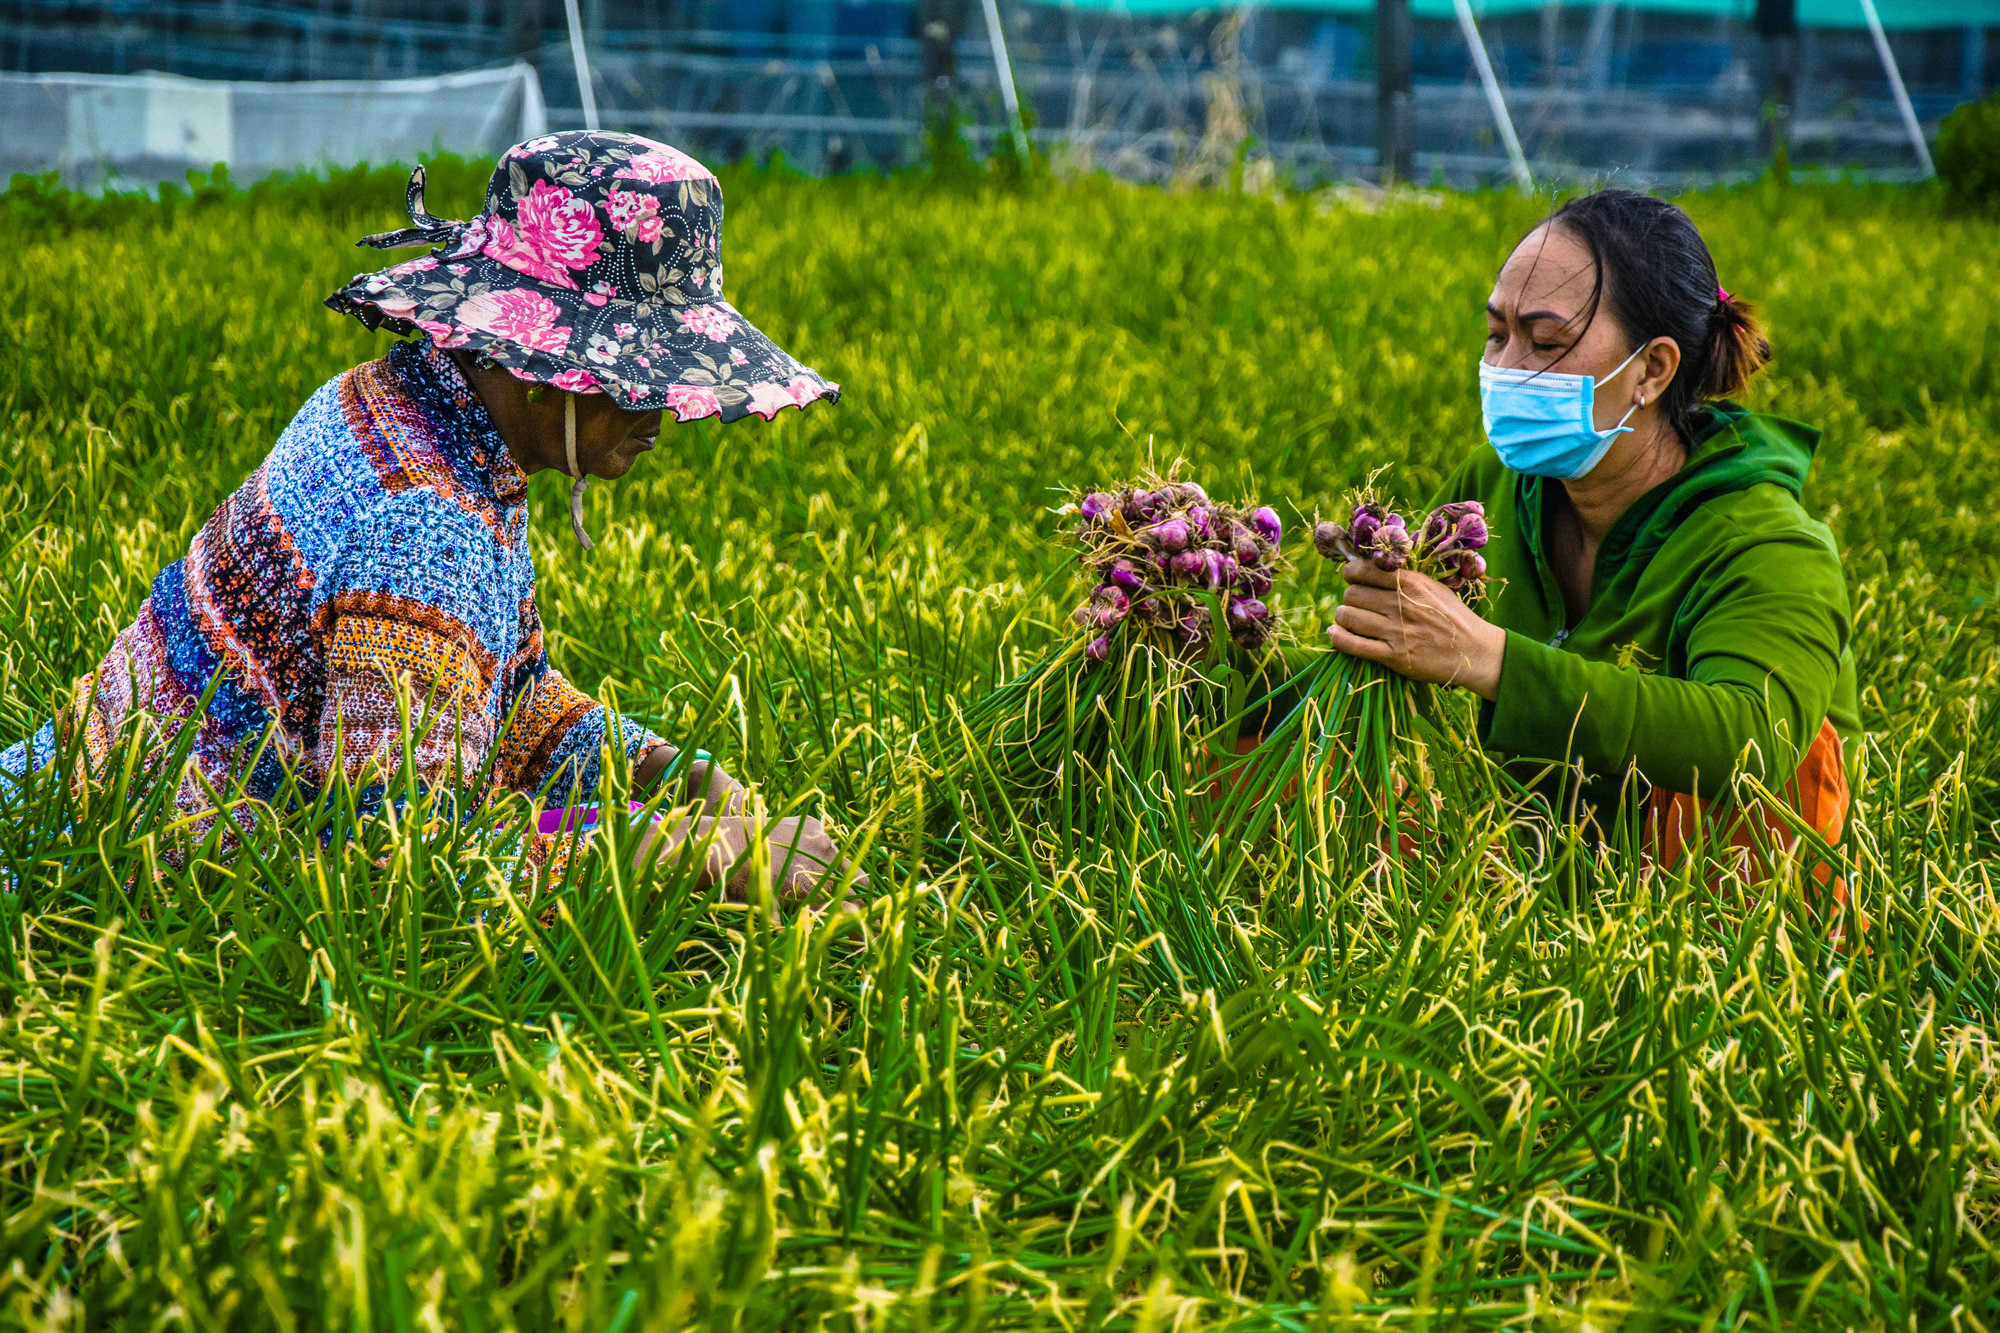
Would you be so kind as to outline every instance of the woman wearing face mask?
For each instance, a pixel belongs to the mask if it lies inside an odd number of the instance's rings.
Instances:
[[[1711,255],[1689,218],[1674,205],[1628,190],[1607,190],[1568,202],[1522,240],[1501,269],[1487,304],[1488,339],[1479,374],[1487,441],[1455,471],[1438,499],[1482,501],[1493,536],[1485,552],[1494,583],[1478,611],[1425,576],[1352,561],[1332,637],[1335,647],[1420,680],[1464,686],[1481,697],[1481,740],[1505,756],[1566,762],[1583,770],[1582,799],[1602,818],[1620,808],[1641,818],[1651,847],[1671,863],[1695,829],[1695,804],[1722,795],[1738,768],[1759,778],[1830,840],[1839,837],[1860,741],[1848,595],[1832,535],[1800,505],[1818,431],[1728,402],[1770,355],[1749,306],[1720,287]]]
[[[720,184],[697,162],[667,145],[624,134],[579,131],[548,135],[509,149],[493,176],[479,217],[447,222],[424,211],[422,170],[410,178],[410,228],[363,239],[373,248],[430,247],[428,254],[349,281],[326,304],[375,327],[415,336],[327,383],[301,408],[263,463],[211,516],[57,719],[0,755],[0,807],[70,746],[89,776],[113,775],[131,739],[149,762],[186,742],[189,759],[174,781],[184,826],[231,835],[276,802],[312,803],[337,775],[353,785],[366,812],[404,794],[387,790],[407,750],[424,784],[456,793],[484,821],[484,796],[501,789],[542,796],[573,814],[527,831],[526,858],[544,874],[557,873],[598,806],[602,752],[623,752],[642,798],[671,772],[686,778],[703,816],[647,830],[641,858],[694,841],[706,849],[705,875],[741,892],[753,858],[742,855],[762,832],[781,897],[805,898],[843,862],[815,819],[752,825],[732,778],[574,688],[547,658],[528,538],[527,477],[548,468],[572,478],[570,525],[587,550],[581,503],[589,478],[620,478],[653,446],[664,419],[732,421],[838,396],[839,389],[771,343],[722,298]]]

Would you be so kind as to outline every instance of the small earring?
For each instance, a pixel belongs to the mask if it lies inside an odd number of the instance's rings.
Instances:
[[[543,398],[545,394],[546,386],[538,384],[527,391],[527,399],[531,402],[539,403]]]

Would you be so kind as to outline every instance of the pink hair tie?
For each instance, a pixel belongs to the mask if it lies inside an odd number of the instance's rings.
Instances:
[[[1733,299],[1732,294],[1727,291],[1718,284],[1717,293],[1719,301],[1723,303],[1730,303]]]

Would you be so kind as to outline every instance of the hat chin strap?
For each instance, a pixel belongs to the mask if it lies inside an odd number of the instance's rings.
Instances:
[[[575,478],[570,497],[570,513],[574,535],[585,551],[593,550],[594,544],[584,529],[582,508],[584,494],[591,479],[582,474],[579,467],[576,449],[575,394],[565,393],[565,438],[567,463],[571,475]]]

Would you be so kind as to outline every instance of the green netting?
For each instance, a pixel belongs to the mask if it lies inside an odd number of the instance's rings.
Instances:
[[[2000,0],[1877,0],[1877,10],[1885,28],[1905,30],[2000,25]],[[1866,25],[1858,0],[1798,0],[1798,17],[1803,27],[1860,28]],[[1077,9],[1153,15],[1175,14],[1236,5],[1192,2],[1188,0],[1065,0]],[[1632,6],[1644,11],[1687,15],[1736,16],[1748,21],[1754,9],[1753,0],[1643,0]],[[1357,15],[1373,14],[1374,0],[1283,0],[1262,7]],[[1475,0],[1474,13],[1482,16],[1542,11],[1547,0]],[[1451,18],[1455,11],[1451,0],[1411,0],[1411,11],[1418,18]],[[1585,10],[1596,7],[1587,0],[1564,7]]]

